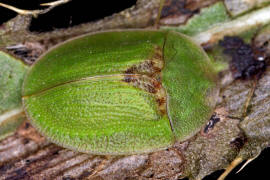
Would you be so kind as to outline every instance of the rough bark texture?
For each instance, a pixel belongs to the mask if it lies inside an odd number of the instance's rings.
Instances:
[[[80,153],[65,149],[49,142],[45,138],[40,136],[32,126],[26,120],[14,135],[8,137],[0,142],[0,180],[9,179],[128,179],[176,179],[187,176],[196,179],[202,178],[206,175],[219,169],[226,168],[235,157],[241,156],[247,159],[256,156],[263,149],[269,146],[270,128],[270,68],[268,67],[260,80],[236,80],[232,81],[232,76],[228,71],[222,79],[223,85],[220,95],[219,103],[214,114],[210,121],[212,125],[207,124],[192,138],[185,142],[178,143],[166,150],[148,154],[125,156],[97,156]],[[125,13],[117,14],[100,21],[83,25],[65,30],[58,30],[50,33],[46,33],[38,35],[28,32],[26,28],[32,18],[19,16],[1,27],[0,31],[0,46],[5,47],[11,45],[25,42],[26,40],[45,44],[46,48],[57,42],[72,36],[98,30],[104,29],[134,27],[145,27],[151,25],[157,14],[158,0],[145,1],[138,1],[137,6],[125,11]],[[20,27],[18,30],[12,27]],[[19,26],[14,24],[19,22]]]
[[[159,4],[159,0],[138,0],[136,5],[119,13],[113,14],[113,15],[100,20],[99,21],[82,24],[71,28],[54,30],[55,31],[44,33],[33,33],[28,31],[28,28],[31,22],[31,16],[18,16],[4,24],[0,26],[0,47],[4,47],[9,45],[13,45],[17,43],[29,42],[33,41],[36,42],[40,42],[48,47],[62,41],[74,36],[79,35],[90,32],[112,29],[131,28],[143,28],[152,25],[156,18],[158,13]]]
[[[252,81],[236,80],[223,89],[220,97],[222,100],[216,111],[216,118],[221,119],[213,126],[205,131],[206,126],[194,137],[188,141],[176,144],[172,147],[166,150],[149,154],[111,157],[89,155],[71,151],[57,146],[47,141],[37,133],[33,127],[27,122],[22,125],[15,135],[9,137],[0,142],[0,179],[67,179],[71,178],[80,179],[88,178],[93,179],[137,179],[141,178],[168,179],[176,179],[180,177],[188,176],[194,178],[201,178],[210,173],[216,170],[224,168],[240,153],[245,154],[245,158],[249,158],[258,154],[261,150],[269,145],[270,127],[269,123],[270,93],[266,90],[270,88],[270,71],[269,67],[263,77],[259,80],[255,91],[255,95],[251,101],[252,107],[247,117],[241,121],[241,115],[237,118],[228,118],[232,115],[236,117],[239,113],[244,105],[247,97],[252,88]]]

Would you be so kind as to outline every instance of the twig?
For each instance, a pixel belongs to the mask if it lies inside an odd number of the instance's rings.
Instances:
[[[17,8],[13,6],[2,3],[0,3],[0,7],[1,6],[16,12],[17,13],[21,15],[31,15],[35,17],[36,17],[41,14],[47,13],[48,12],[54,8],[62,4],[64,4],[72,0],[58,0],[53,2],[40,4],[42,6],[49,6],[49,7],[43,10],[26,10]]]

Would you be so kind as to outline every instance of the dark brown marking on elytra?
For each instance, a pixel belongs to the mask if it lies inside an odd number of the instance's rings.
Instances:
[[[125,76],[124,78],[124,82],[130,83],[132,81],[132,77],[128,76]]]
[[[159,106],[161,106],[166,103],[166,99],[163,97],[161,98],[160,98],[156,100]]]
[[[151,77],[155,75],[156,73],[160,73],[161,71],[162,66],[161,63],[156,60],[155,61],[153,60],[146,60],[140,63],[141,64],[134,65],[126,70],[125,73],[126,74],[143,74],[147,75]]]
[[[148,86],[145,88],[149,91],[147,92],[154,93],[154,94],[158,91],[154,88],[156,87],[152,87],[154,86],[147,84],[149,85],[145,85]]]
[[[136,75],[126,75],[123,80],[123,81],[131,84],[135,87],[142,89],[150,93],[152,93],[154,94],[158,92],[158,88],[159,90],[161,87],[160,83],[155,79],[149,77],[145,75],[142,75],[138,74]]]
[[[160,89],[161,88],[161,84],[158,79],[157,81],[153,81],[153,85],[156,89]]]
[[[162,56],[162,49],[159,47],[155,47],[154,52],[151,56],[140,63],[132,66],[127,69],[124,73],[127,74],[142,74],[147,75],[150,77],[156,77],[156,75],[160,74],[161,71],[164,65],[164,62]]]
[[[145,60],[139,64],[134,65],[127,69],[124,73],[125,75],[123,81],[132,85],[138,88],[148,92],[154,95],[155,98],[159,109],[159,111],[162,115],[166,114],[166,93],[161,83],[161,72],[164,66],[164,64],[162,50],[160,47],[155,47],[154,53],[150,58]]]
[[[132,74],[130,75],[125,75],[123,81],[130,84],[135,87],[143,90],[150,93],[151,94],[155,97],[159,110],[162,115],[166,114],[166,93],[160,82],[155,79],[155,78],[147,76],[147,75],[136,74]]]

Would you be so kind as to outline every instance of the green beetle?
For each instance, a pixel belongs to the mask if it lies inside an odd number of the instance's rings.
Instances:
[[[210,117],[216,102],[216,97],[218,92],[216,75],[213,66],[204,51],[187,37],[179,33],[160,30],[126,30],[124,31],[109,31],[85,35],[65,42],[53,48],[42,56],[30,69],[23,83],[23,103],[27,116],[40,133],[56,144],[78,151],[94,154],[117,155],[146,153],[165,149],[171,146],[177,141],[183,141],[195,134]]]

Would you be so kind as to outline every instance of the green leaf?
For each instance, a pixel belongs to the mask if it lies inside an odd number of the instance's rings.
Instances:
[[[28,67],[20,61],[5,53],[0,50],[0,140],[7,136],[13,133],[20,124],[24,118],[22,111],[21,91],[22,87],[23,79]]]
[[[207,8],[203,8],[199,14],[195,15],[184,25],[183,25],[176,27],[164,27],[165,29],[169,29],[177,31],[191,36],[197,34],[206,30],[213,26],[230,20],[230,19],[226,11],[226,9],[223,3],[221,2],[219,2]]]

